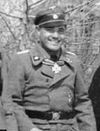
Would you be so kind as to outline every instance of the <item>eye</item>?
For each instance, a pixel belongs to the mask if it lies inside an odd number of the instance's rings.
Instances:
[[[45,31],[52,32],[50,33],[54,32],[55,28],[49,27],[45,29],[47,30]]]
[[[65,31],[65,27],[59,27],[58,29],[58,33],[63,34]]]
[[[59,34],[63,34],[65,31],[65,26],[60,26],[62,27],[47,27],[46,30],[47,31],[51,33],[58,32]]]

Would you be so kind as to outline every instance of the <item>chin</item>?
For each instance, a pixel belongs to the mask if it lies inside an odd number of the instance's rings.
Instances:
[[[53,46],[52,49],[54,50],[58,50],[62,47],[60,46]]]

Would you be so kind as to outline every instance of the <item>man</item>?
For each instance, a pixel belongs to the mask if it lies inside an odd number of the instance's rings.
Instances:
[[[93,105],[94,112],[96,120],[97,127],[97,131],[99,131],[100,129],[100,65],[96,70],[92,79],[89,89],[89,95],[92,101]]]
[[[4,57],[4,51],[0,51],[0,131],[6,131],[6,123],[5,116],[5,112],[3,108],[1,98],[2,92],[3,88],[2,90],[3,84],[3,74],[4,66],[3,68],[4,60],[5,60]]]
[[[56,7],[57,8],[51,8],[45,11],[45,10],[37,14],[34,23],[37,29],[37,33],[40,39],[40,41],[35,45],[31,51],[25,50],[27,51],[17,53],[11,62],[10,67],[8,71],[8,80],[7,87],[4,87],[3,95],[2,97],[4,105],[5,111],[6,109],[7,122],[11,122],[11,128],[9,125],[9,130],[14,131],[18,129],[18,131],[77,131],[96,131],[94,116],[91,103],[88,97],[87,90],[84,83],[80,63],[76,55],[72,53],[68,52],[64,52],[62,50],[66,27],[65,16],[64,12],[60,9]]]

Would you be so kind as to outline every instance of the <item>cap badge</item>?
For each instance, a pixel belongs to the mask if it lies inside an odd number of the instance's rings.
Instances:
[[[53,19],[58,19],[58,15],[57,14],[53,14]]]

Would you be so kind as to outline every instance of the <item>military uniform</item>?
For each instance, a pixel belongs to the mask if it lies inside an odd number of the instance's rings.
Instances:
[[[91,103],[88,97],[87,90],[85,87],[82,75],[80,64],[76,56],[70,53],[66,53],[65,55],[62,55],[57,63],[58,67],[62,69],[57,72],[52,69],[54,66],[54,62],[50,61],[46,53],[42,48],[38,46],[39,47],[36,46],[30,51],[19,53],[15,56],[12,62],[11,67],[9,70],[8,77],[8,86],[6,90],[4,90],[3,97],[4,103],[5,101],[4,106],[7,112],[7,116],[11,117],[11,115],[17,119],[19,131],[28,131],[32,128],[36,126],[44,130],[54,130],[79,131],[96,131],[95,127],[95,123],[93,115]],[[11,99],[12,97],[12,102],[8,100]],[[15,129],[14,126],[13,129]]]
[[[85,86],[83,78],[83,74],[81,68],[80,63],[76,55],[74,55],[70,52],[66,52],[66,53],[62,51],[61,46],[59,46],[59,50],[60,54],[56,61],[50,58],[50,54],[40,45],[42,42],[36,44],[31,50],[22,52],[18,52],[15,56],[11,61],[8,72],[8,78],[7,83],[3,91],[3,95],[2,96],[4,108],[6,110],[7,122],[9,126],[8,130],[13,131],[35,131],[40,129],[44,131],[96,131],[95,121],[91,103],[90,99],[88,97],[88,92]],[[40,28],[49,28],[49,31],[52,31],[55,26],[58,32],[57,32],[51,36],[52,33],[48,31],[49,37],[45,40],[48,40],[49,48],[51,43],[53,48],[58,50],[58,43],[55,44],[56,40],[60,44],[61,39],[57,39],[62,37],[63,28],[59,28],[57,27],[62,25],[65,27],[64,15],[60,13],[51,11],[45,13],[41,12],[42,15],[38,14],[35,20],[35,25]],[[46,48],[48,46],[45,44]],[[59,36],[58,34],[59,31]]]

